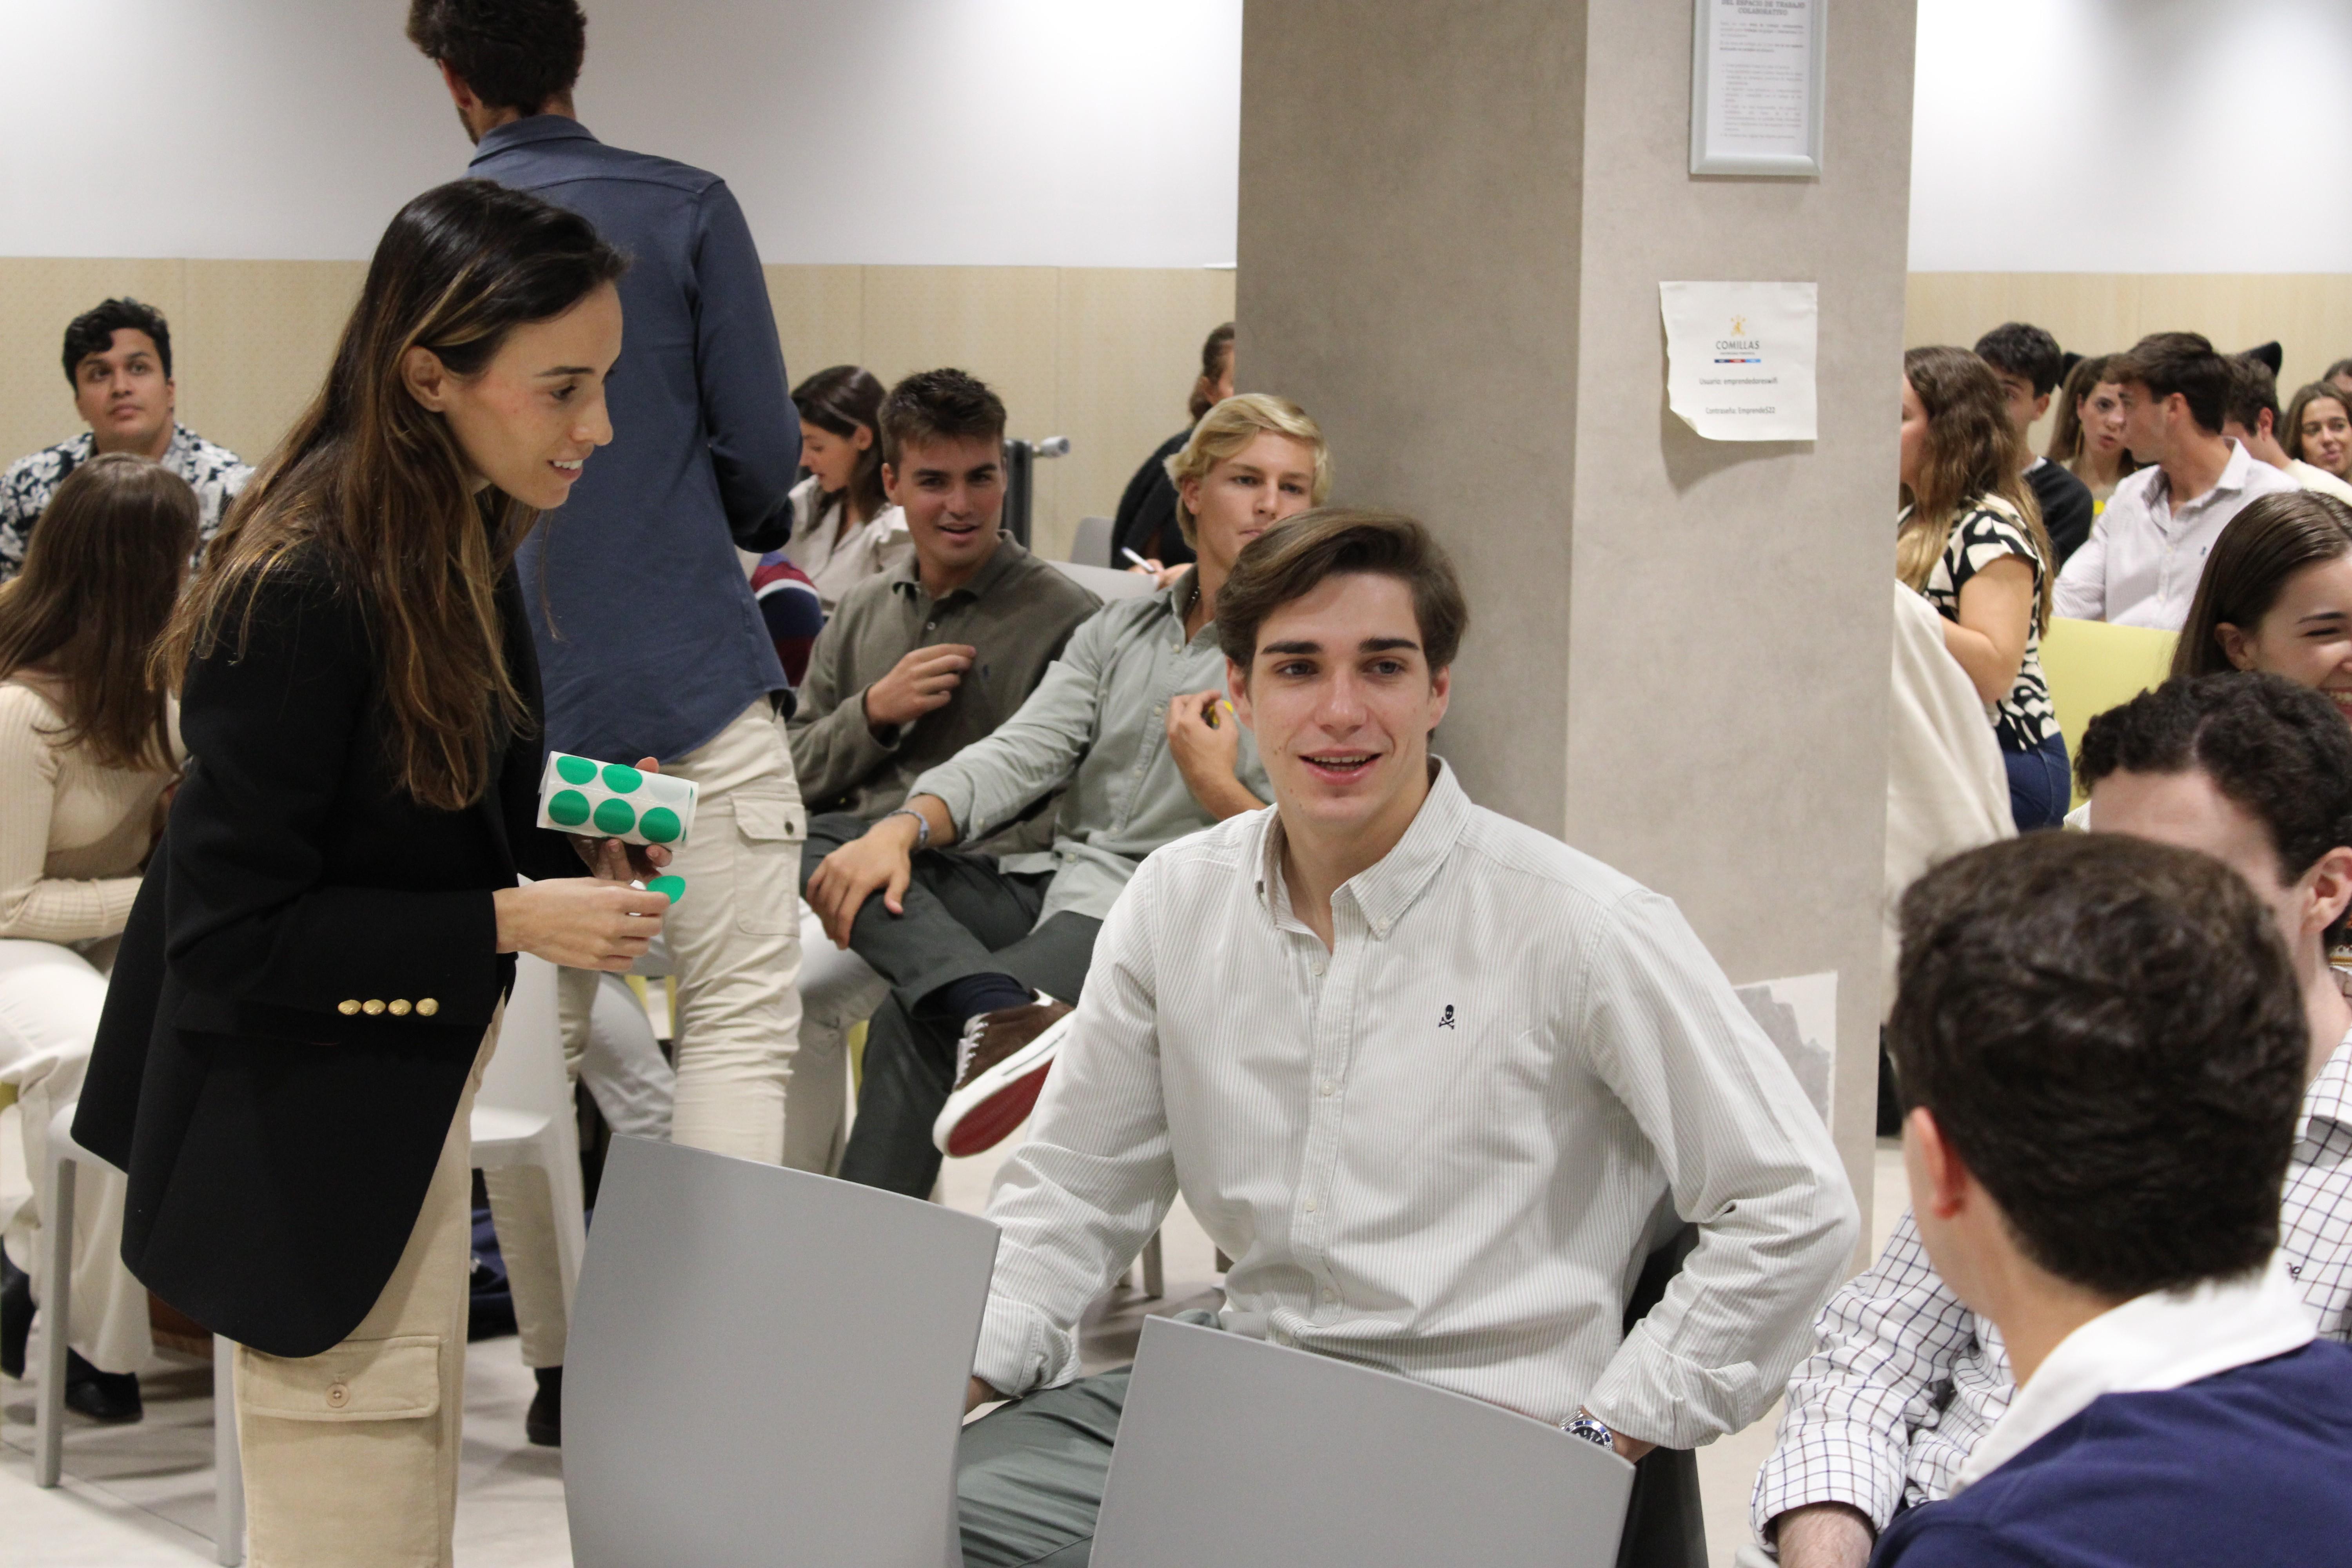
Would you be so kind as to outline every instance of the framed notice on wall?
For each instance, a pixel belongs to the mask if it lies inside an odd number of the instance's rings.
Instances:
[[[1811,177],[1822,172],[1822,132],[1824,83],[1825,0],[1695,0],[1690,169],[1695,174]]]

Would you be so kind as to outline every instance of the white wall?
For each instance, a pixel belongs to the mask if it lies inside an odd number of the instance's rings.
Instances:
[[[2347,176],[2347,93],[2352,93],[2352,0],[1919,0],[1909,266],[1914,271],[2330,272],[2352,269],[2352,183]]]
[[[1242,0],[589,0],[590,48],[577,103],[583,121],[608,141],[715,168],[731,183],[768,262],[1172,267],[1230,263],[1234,250]],[[0,0],[0,256],[363,258],[402,200],[461,171],[469,151],[433,70],[401,36],[406,5],[394,0]]]

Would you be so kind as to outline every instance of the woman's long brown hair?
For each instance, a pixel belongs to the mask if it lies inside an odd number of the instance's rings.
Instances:
[[[1906,351],[1903,372],[1928,416],[1919,475],[1904,491],[1912,510],[1897,537],[1897,577],[1916,590],[1924,590],[1960,517],[1982,497],[1996,497],[2017,512],[2039,557],[2041,583],[2035,625],[2046,628],[2051,615],[2054,555],[2034,496],[2022,477],[2027,449],[2009,417],[2003,394],[1990,368],[1972,352],[1956,347],[1934,346]]]
[[[562,314],[626,266],[585,219],[532,196],[478,179],[442,185],[409,202],[382,237],[324,385],[240,497],[157,652],[158,667],[176,686],[192,660],[242,648],[260,587],[297,562],[319,566],[358,601],[369,626],[393,732],[387,744],[404,788],[422,805],[458,810],[481,796],[489,781],[496,737],[526,725],[525,704],[505,663],[497,586],[537,516],[533,509],[477,480],[446,422],[415,400],[401,376],[407,351],[425,347],[459,378],[478,374],[514,327]]]
[[[66,725],[49,737],[60,747],[82,746],[100,766],[136,771],[173,772],[166,691],[150,674],[149,654],[170,618],[199,534],[198,498],[181,477],[137,455],[118,453],[96,456],[75,469],[58,489],[33,531],[22,572],[0,590],[0,679],[22,677],[58,704]]]
[[[2251,635],[2275,605],[2291,577],[2307,567],[2352,555],[2352,506],[2320,492],[2299,490],[2264,495],[2244,508],[2222,530],[2205,563],[2186,624],[2176,644],[2171,675],[2192,677],[2234,669],[2217,634],[2225,623]]]

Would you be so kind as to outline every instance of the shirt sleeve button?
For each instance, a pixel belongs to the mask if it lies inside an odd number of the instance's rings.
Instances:
[[[342,1410],[349,1405],[351,1396],[347,1384],[338,1382],[328,1388],[325,1394],[326,1403],[331,1409]]]

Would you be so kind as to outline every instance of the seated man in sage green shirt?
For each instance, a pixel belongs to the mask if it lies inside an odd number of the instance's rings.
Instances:
[[[1224,665],[1213,626],[1216,593],[1250,540],[1328,495],[1330,462],[1318,426],[1292,403],[1265,395],[1243,395],[1213,407],[1169,466],[1179,492],[1179,524],[1198,552],[1197,565],[1155,594],[1110,605],[1077,629],[1034,693],[993,733],[912,781],[906,804],[854,837],[822,821],[811,823],[805,898],[835,943],[854,951],[893,985],[869,1026],[858,1112],[839,1172],[845,1178],[921,1197],[930,1191],[941,1160],[933,1134],[952,1093],[962,1106],[941,1145],[971,1153],[1016,1126],[1042,1085],[1058,1033],[1046,1033],[1076,1003],[1102,921],[1142,858],[1163,845],[1264,804],[1271,793],[1254,747],[1223,700]],[[1050,853],[994,858],[954,847],[982,843],[1059,791]]]
[[[1004,405],[991,389],[964,372],[946,368],[912,374],[892,390],[879,410],[885,490],[905,514],[915,557],[848,590],[815,641],[786,736],[818,842],[828,845],[859,837],[874,819],[902,805],[914,778],[996,730],[1034,689],[1076,628],[1100,605],[1095,595],[1003,532]],[[882,1003],[888,986],[863,959],[824,942],[822,926],[803,911],[802,1022],[786,1109],[786,1165],[829,1172],[840,1155],[847,1032]],[[1043,850],[1051,841],[1050,802],[971,847],[982,855]],[[804,860],[803,877],[823,857]]]

